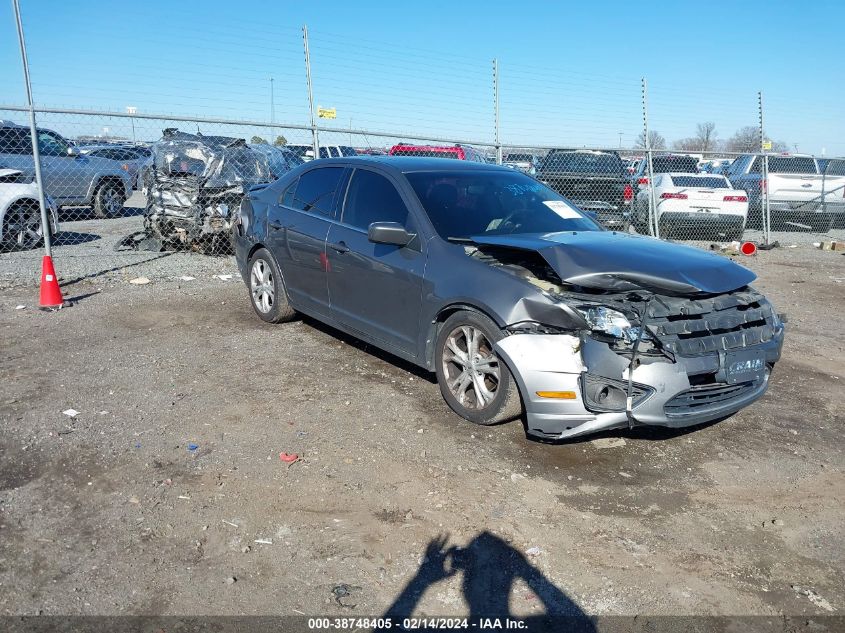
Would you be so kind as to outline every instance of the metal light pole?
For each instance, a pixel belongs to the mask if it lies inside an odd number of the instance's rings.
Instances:
[[[270,124],[274,123],[275,114],[274,111],[274,78],[270,76]]]
[[[319,159],[319,146],[318,133],[316,124],[312,83],[309,46],[307,25],[303,25],[303,36],[307,84],[309,101],[310,119],[310,124],[312,132],[312,139],[314,159]]]
[[[29,115],[30,131],[33,154],[35,176],[38,192],[45,251],[47,257],[52,257],[52,248],[50,230],[50,225],[42,178],[40,153],[34,107],[33,103],[26,47],[18,0],[12,0],[13,10],[15,15],[27,100]]]

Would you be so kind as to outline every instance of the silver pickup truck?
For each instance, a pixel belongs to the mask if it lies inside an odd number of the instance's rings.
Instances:
[[[763,156],[750,154],[738,156],[725,173],[734,188],[746,190],[749,200],[748,227],[759,228],[762,222],[763,192],[768,192],[772,228],[776,230],[791,230],[805,228],[824,230],[840,225],[845,217],[845,176],[822,172],[815,157],[795,154],[773,154],[768,156],[768,179],[763,178]]]
[[[118,161],[83,155],[70,142],[51,130],[38,129],[38,138],[45,192],[54,199],[59,206],[91,206],[97,217],[111,217],[119,214],[132,191],[131,177]],[[7,121],[0,121],[0,167],[18,170],[31,179],[34,175],[34,164],[30,128]]]

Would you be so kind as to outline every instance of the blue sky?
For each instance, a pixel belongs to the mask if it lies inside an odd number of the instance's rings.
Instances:
[[[119,111],[131,104],[144,112],[269,121],[272,76],[275,122],[307,124],[309,118],[300,27],[309,25],[315,99],[320,105],[338,108],[337,126],[484,141],[493,140],[492,59],[499,59],[501,141],[518,144],[630,146],[641,129],[640,77],[648,78],[650,125],[671,141],[692,134],[697,122],[714,121],[721,139],[757,121],[757,91],[763,89],[768,135],[802,151],[845,155],[845,76],[839,55],[845,3],[830,1],[812,2],[577,2],[279,2],[161,1],[130,2],[21,0],[37,104]],[[0,103],[22,103],[21,72],[10,2],[0,4],[0,78]],[[48,122],[68,135],[107,125],[124,131],[124,120],[96,121],[53,115]],[[137,122],[137,134],[153,137],[161,126],[158,122]],[[308,139],[306,132],[285,132],[292,141]],[[2,111],[0,118],[22,118]]]

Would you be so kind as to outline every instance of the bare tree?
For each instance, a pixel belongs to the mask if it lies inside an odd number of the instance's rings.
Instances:
[[[691,137],[677,140],[673,142],[672,147],[676,150],[686,152],[697,152],[701,150],[701,146],[698,138]]]
[[[745,126],[736,131],[726,142],[726,150],[732,152],[759,152],[761,148],[760,132],[758,127],[754,126]]]
[[[697,144],[697,149],[703,152],[712,151],[716,149],[716,139],[717,133],[715,127],[715,123],[711,122],[705,122],[703,123],[698,123],[696,127],[696,134],[694,138]]]
[[[279,146],[285,146],[288,142],[286,138],[282,135],[278,135],[274,141],[274,145]]]
[[[255,144],[267,144],[267,141],[263,138],[259,136],[256,135],[252,136],[250,143]]]
[[[649,143],[651,149],[658,150],[666,149],[667,145],[664,137],[660,133],[655,130],[651,130],[649,133]],[[637,138],[635,145],[636,148],[646,148],[645,135],[645,131],[642,131]]]

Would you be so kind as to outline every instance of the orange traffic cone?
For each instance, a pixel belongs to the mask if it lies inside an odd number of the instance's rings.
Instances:
[[[56,309],[61,308],[65,305],[57,279],[51,257],[44,255],[42,262],[42,272],[40,290],[40,309]]]

